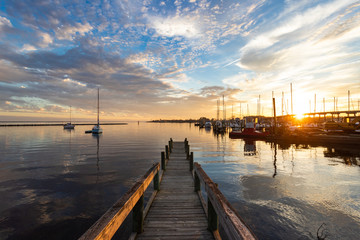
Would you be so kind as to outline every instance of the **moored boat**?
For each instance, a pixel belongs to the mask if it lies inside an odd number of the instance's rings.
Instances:
[[[71,124],[71,122],[68,123],[67,123],[64,125],[64,129],[74,129],[75,125]]]
[[[91,129],[93,130],[89,130],[85,131],[85,133],[100,134],[103,132],[103,131],[100,125],[99,120],[99,89],[98,87],[98,92],[97,107],[97,124]]]
[[[207,123],[206,121],[204,127],[207,128],[211,128],[212,126],[211,122],[208,121]]]
[[[101,127],[99,126],[101,125],[95,125],[92,129],[92,133],[95,134],[101,134],[103,131]]]
[[[229,137],[232,138],[261,138],[269,136],[271,134],[268,132],[261,132],[256,130],[254,122],[247,122],[243,131],[239,130],[234,130],[229,133]]]
[[[75,125],[71,123],[71,105],[70,108],[70,122],[69,122],[64,125],[64,129],[74,129]]]

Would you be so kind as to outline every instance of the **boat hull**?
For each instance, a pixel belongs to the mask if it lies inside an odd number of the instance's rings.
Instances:
[[[75,125],[71,124],[72,123],[68,123],[64,125],[64,129],[74,129]]]
[[[265,138],[271,135],[270,134],[269,132],[260,132],[253,129],[246,129],[243,131],[233,131],[229,133],[229,137],[232,138]]]
[[[92,130],[92,133],[95,134],[100,134],[104,131],[102,129],[99,125],[95,125]]]
[[[102,129],[98,130],[92,130],[91,133],[94,134],[102,134],[103,130],[102,132]]]

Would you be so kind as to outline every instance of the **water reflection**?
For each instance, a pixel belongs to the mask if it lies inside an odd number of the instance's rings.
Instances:
[[[272,176],[274,179],[277,174],[277,164],[276,166],[277,158],[277,145],[278,144],[274,143],[272,145],[271,143],[273,150],[274,148],[273,163],[274,168],[274,172]]]
[[[98,183],[100,170],[100,163],[99,165],[100,161],[99,155],[100,143],[100,139],[102,135],[100,134],[92,134],[93,138],[97,139],[96,140],[97,145],[96,146],[96,157],[97,161],[96,159],[97,173],[96,184]]]
[[[356,146],[352,148],[351,146],[337,146],[339,145],[322,146],[310,144],[292,144],[279,142],[275,143],[271,143],[272,148],[276,151],[276,145],[282,150],[291,150],[292,155],[291,157],[293,165],[294,159],[293,151],[302,150],[309,150],[309,152],[315,154],[309,157],[316,159],[318,155],[317,152],[319,147],[324,148],[323,153],[324,157],[328,158],[331,162],[335,163],[340,163],[351,166],[351,165],[360,166],[360,154],[359,150]]]
[[[187,124],[135,123],[125,126],[105,126],[105,134],[91,137],[83,133],[88,127],[77,126],[77,130],[65,131],[61,128],[12,128],[0,133],[0,221],[0,239],[76,239],[126,191],[155,161],[159,161],[159,155],[170,137],[176,140],[182,140],[187,136],[195,155],[195,161],[199,162],[208,174],[218,185],[226,197],[255,232],[259,239],[311,239],[324,221],[333,239],[357,239],[360,227],[360,194],[359,169],[360,151],[354,147],[332,146],[317,146],[305,144],[270,143],[262,141],[245,141],[241,139],[229,139],[227,134],[212,134],[206,129],[198,129]]]
[[[244,156],[252,156],[256,155],[256,144],[255,146],[256,141],[249,139],[245,139],[244,148]]]
[[[324,156],[331,159],[331,161],[335,162],[336,163],[343,163],[350,166],[353,165],[360,166],[360,154],[359,154],[355,151],[352,152],[349,150],[338,149],[333,147],[327,147],[324,151]],[[341,159],[343,161],[338,161]]]

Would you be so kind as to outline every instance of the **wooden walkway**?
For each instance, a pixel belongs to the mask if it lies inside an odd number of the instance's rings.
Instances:
[[[173,142],[173,148],[160,185],[160,190],[150,208],[144,222],[144,232],[137,235],[137,239],[143,240],[152,239],[214,239],[213,234],[207,229],[208,225],[206,215],[204,211],[198,195],[194,190],[194,182],[192,174],[189,168],[189,160],[186,159],[185,146],[184,142]]]
[[[256,240],[256,237],[221,192],[218,187],[205,172],[199,163],[193,161],[193,151],[190,155],[190,147],[186,138],[184,142],[174,142],[170,138],[169,145],[165,146],[165,152],[161,152],[161,163],[156,163],[110,208],[78,239],[83,240],[110,240],[132,211],[132,232],[129,239],[186,239],[221,239],[224,234],[224,239],[235,240],[243,239],[248,240]],[[144,209],[144,193],[153,181],[154,190]],[[202,194],[202,190],[206,192],[206,201]],[[218,233],[221,226],[222,234]]]

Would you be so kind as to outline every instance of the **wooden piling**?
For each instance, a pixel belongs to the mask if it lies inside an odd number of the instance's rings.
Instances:
[[[166,169],[165,154],[165,152],[161,152],[161,169],[165,171]]]
[[[194,159],[193,152],[191,152],[190,157],[190,162],[189,160],[190,167],[190,171],[193,171],[193,167]]]
[[[189,145],[186,145],[186,150],[185,148],[186,154],[186,159],[189,159],[189,155],[190,147]]]
[[[165,147],[166,160],[167,159],[169,159],[169,148],[167,144]]]
[[[143,219],[144,201],[144,195],[142,195],[136,204],[133,209],[133,232],[135,232],[139,233],[143,232]]]
[[[159,175],[159,171],[154,177],[153,181],[154,183],[154,190],[158,190],[156,191],[160,190],[160,186]]]
[[[218,230],[219,220],[218,221],[218,216],[209,198],[207,203],[208,209],[208,230],[212,232]]]

